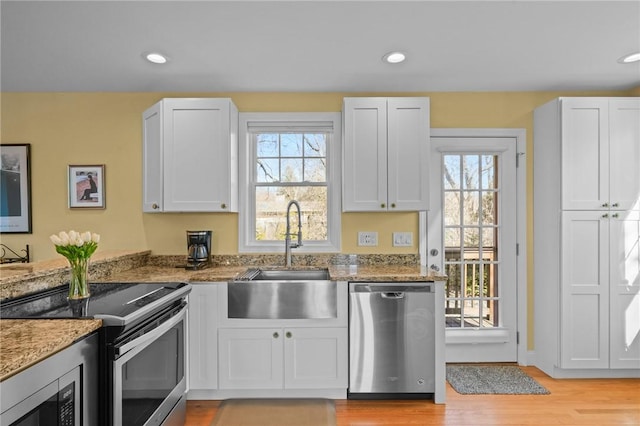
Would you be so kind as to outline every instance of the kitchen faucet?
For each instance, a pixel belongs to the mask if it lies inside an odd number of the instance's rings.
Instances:
[[[291,248],[297,248],[302,246],[302,232],[301,215],[301,211],[299,203],[295,200],[291,200],[288,204],[286,212],[286,223],[285,246],[285,267],[291,267]],[[292,205],[295,205],[297,210],[298,225],[297,242],[292,244],[291,240],[290,219],[290,210]]]

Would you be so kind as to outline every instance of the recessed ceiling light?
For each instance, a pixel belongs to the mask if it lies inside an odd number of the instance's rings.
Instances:
[[[162,54],[155,52],[151,52],[153,53],[149,53],[145,54],[145,58],[149,61],[156,64],[163,64],[167,62],[168,58]]]
[[[619,64],[620,63],[631,63],[635,62],[640,61],[640,52],[636,52],[636,53],[629,54],[622,57],[618,59]]]
[[[394,64],[403,62],[406,58],[405,54],[404,53],[397,51],[393,51],[395,52],[390,52],[385,55],[384,54],[383,61],[384,61],[388,63]]]

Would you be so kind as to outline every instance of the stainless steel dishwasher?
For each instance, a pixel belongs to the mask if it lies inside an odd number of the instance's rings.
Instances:
[[[349,353],[350,363],[348,397],[352,399],[425,399],[432,398],[435,391],[435,335],[434,314],[435,292],[434,283],[417,282],[413,283],[349,283]]]

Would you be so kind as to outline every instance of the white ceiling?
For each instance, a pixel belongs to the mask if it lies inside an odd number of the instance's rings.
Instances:
[[[640,0],[598,1],[348,1],[212,1],[8,1],[0,2],[1,32],[1,91],[333,91],[347,92],[478,91],[520,91],[623,90],[640,85],[640,63],[626,65],[616,62],[622,56],[640,49]],[[141,53],[158,50],[170,56],[170,62],[162,67],[144,61]],[[380,58],[394,48],[407,52],[407,62],[397,65],[384,64]]]

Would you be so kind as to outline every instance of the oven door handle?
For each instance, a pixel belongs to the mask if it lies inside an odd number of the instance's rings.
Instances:
[[[179,313],[157,327],[130,342],[123,344],[123,345],[114,347],[114,351],[117,358],[134,348],[142,345],[146,342],[155,340],[167,331],[174,327],[177,324],[185,319],[186,313],[186,306]]]

